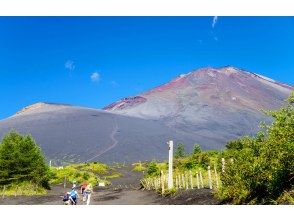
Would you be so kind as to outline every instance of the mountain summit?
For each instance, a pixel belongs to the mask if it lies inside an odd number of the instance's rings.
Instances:
[[[223,147],[227,141],[245,135],[250,135],[256,133],[260,121],[271,121],[260,110],[265,109],[273,109],[281,107],[290,93],[294,88],[290,86],[257,74],[231,67],[221,68],[204,68],[184,74],[165,84],[135,96],[122,99],[100,110],[82,107],[42,102],[26,107],[11,117],[0,121],[0,138],[12,128],[22,133],[31,133],[43,150],[48,160],[52,160],[56,165],[65,162],[72,162],[101,161],[106,163],[119,162],[130,162],[157,159],[167,159],[167,152],[166,141],[173,139],[176,143],[181,142],[185,144],[187,151],[191,151],[194,143],[199,143],[203,149],[215,149]]]

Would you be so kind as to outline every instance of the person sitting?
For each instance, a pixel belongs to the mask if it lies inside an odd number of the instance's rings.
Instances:
[[[65,205],[69,205],[70,201],[70,192],[67,192],[63,197],[64,206]]]

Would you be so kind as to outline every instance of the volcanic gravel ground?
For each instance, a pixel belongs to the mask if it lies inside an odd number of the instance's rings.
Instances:
[[[220,204],[220,202],[213,197],[211,190],[207,189],[181,190],[174,196],[163,197],[157,194],[153,191],[149,191],[140,189],[140,180],[143,174],[132,170],[132,166],[121,167],[116,170],[124,175],[123,176],[112,180],[112,185],[104,188],[100,187],[95,187],[91,199],[91,205],[194,205],[209,205]],[[71,190],[68,188],[64,189],[62,185],[52,186],[52,190],[48,191],[48,194],[43,196],[21,196],[0,198],[0,205],[63,205],[62,198],[61,198],[65,192]],[[78,205],[86,205],[79,198]]]

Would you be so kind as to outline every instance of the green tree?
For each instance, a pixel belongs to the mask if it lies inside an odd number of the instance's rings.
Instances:
[[[193,153],[194,154],[198,154],[202,152],[201,148],[199,144],[194,144]]]
[[[180,158],[185,157],[185,148],[184,144],[180,143],[178,143],[177,146],[175,153],[175,158]]]
[[[0,184],[8,184],[20,182],[25,181],[31,181],[38,185],[43,186],[41,187],[49,188],[49,168],[46,164],[45,159],[42,153],[40,148],[33,139],[31,135],[27,135],[23,136],[15,131],[12,131],[5,135],[0,145]]]

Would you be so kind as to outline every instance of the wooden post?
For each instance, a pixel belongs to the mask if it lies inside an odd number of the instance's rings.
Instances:
[[[169,190],[173,188],[173,141],[171,140],[168,142],[169,146],[169,164],[168,168],[169,166],[168,181],[168,188]]]
[[[162,170],[161,173],[161,194],[164,195],[164,188],[165,180],[164,175]]]
[[[200,189],[199,177],[199,173],[197,171],[196,176],[197,184],[197,188]]]
[[[190,177],[190,181],[191,189],[193,189],[193,183],[192,174],[191,170],[189,171]]]
[[[216,187],[218,190],[219,186],[218,177],[216,166],[216,165],[214,165],[214,170],[216,183]]]
[[[225,171],[225,159],[223,158],[221,159],[222,163],[222,173],[226,172]]]
[[[210,166],[208,166],[208,176],[209,188],[212,189],[212,182],[211,175]]]
[[[50,160],[49,165],[51,168],[52,164],[52,161]]]
[[[200,173],[200,178],[201,188],[204,188],[203,180],[202,173],[200,170],[199,175]]]
[[[234,162],[233,158],[230,159],[231,164],[235,163]]]

